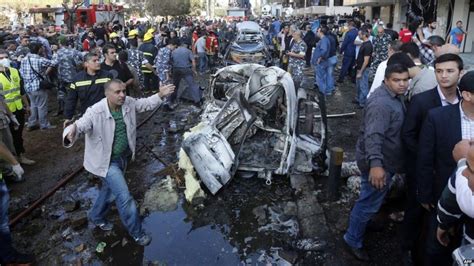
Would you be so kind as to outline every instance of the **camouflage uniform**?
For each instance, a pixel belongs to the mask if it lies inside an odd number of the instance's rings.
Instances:
[[[67,89],[72,82],[74,77],[77,73],[76,67],[82,60],[82,54],[77,50],[71,48],[61,47],[53,56],[53,61],[57,64],[58,68],[58,77],[60,84],[58,92],[57,98],[59,105],[60,113],[64,106],[64,100],[66,96]]]
[[[145,57],[142,51],[141,51],[136,48],[129,48],[128,51],[128,61],[129,65],[133,68],[133,72],[137,74],[139,82],[140,90],[143,90],[144,86],[144,76],[141,70],[142,66],[148,63],[148,61]]]
[[[388,56],[388,46],[391,41],[392,41],[390,36],[386,33],[384,33],[381,37],[377,35],[373,40],[373,54],[374,54],[370,68],[370,72],[369,75],[370,79],[373,79],[374,77],[379,64],[383,61],[387,60]]]
[[[171,72],[171,55],[172,51],[168,47],[164,47],[159,50],[159,51],[154,63],[160,79],[160,81],[166,81],[168,78],[167,74]]]
[[[301,82],[303,79],[304,75],[303,70],[306,66],[306,62],[305,58],[302,59],[293,57],[289,57],[289,61],[288,66],[289,71],[292,76],[293,80],[296,81],[294,80]],[[303,41],[298,42],[300,43],[294,42],[293,44],[290,51],[296,54],[305,55],[307,48],[307,44]]]

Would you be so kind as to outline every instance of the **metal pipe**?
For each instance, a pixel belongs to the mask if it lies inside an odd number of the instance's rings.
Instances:
[[[357,113],[353,112],[350,112],[350,113],[331,114],[329,114],[328,113],[327,118],[339,118],[353,116]],[[306,115],[302,115],[298,117],[301,119],[305,119],[306,117]],[[314,118],[321,118],[321,115],[314,115]]]
[[[63,178],[50,190],[33,203],[33,204],[10,220],[9,226],[12,227],[20,220],[29,214],[35,209],[42,203],[51,196],[58,190],[66,184],[85,169],[82,165],[76,169],[70,174]],[[137,126],[138,129],[145,124],[157,111],[161,106],[161,105],[156,108],[142,121]],[[137,150],[141,150],[141,148]]]
[[[31,206],[24,210],[12,219],[10,220],[9,225],[11,227],[15,225],[18,221],[29,214],[35,209],[44,201],[47,199],[68,182],[75,176],[80,173],[83,169],[83,167],[81,166],[75,170],[70,174],[64,178],[58,183],[50,190],[40,198],[34,202]]]

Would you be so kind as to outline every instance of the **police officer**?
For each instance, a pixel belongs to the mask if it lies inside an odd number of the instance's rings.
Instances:
[[[175,88],[179,88],[179,84],[183,78],[186,82],[191,96],[194,103],[197,107],[201,107],[201,92],[199,86],[194,79],[194,75],[197,75],[196,68],[196,63],[192,51],[188,48],[191,44],[188,40],[184,40],[179,48],[175,49],[172,53],[173,71],[173,80]],[[177,99],[177,89],[170,96],[168,106],[169,109],[174,109],[177,105],[176,101]]]
[[[149,69],[153,70],[153,66],[150,63],[145,57],[144,53],[138,49],[138,38],[139,32],[136,29],[129,31],[128,37],[129,39],[128,43],[130,48],[127,50],[129,59],[128,61],[130,65],[133,70],[137,75],[141,91],[144,87],[144,75],[142,71],[142,66],[146,66],[148,70]]]
[[[153,33],[151,29],[144,35],[143,42],[138,49],[143,52],[143,53],[148,62],[154,62],[158,52],[158,50],[153,43],[154,38]],[[155,71],[151,65],[142,65],[142,71],[144,75],[144,84],[145,90],[152,90],[153,86],[158,84],[157,76]]]
[[[35,163],[35,161],[29,159],[24,155],[25,151],[23,144],[23,139],[22,135],[25,122],[25,113],[30,111],[29,103],[25,92],[23,88],[21,77],[17,69],[10,67],[10,62],[8,56],[8,52],[4,50],[0,50],[0,92],[5,99],[5,102],[9,110],[14,116],[18,123],[19,124],[14,126],[12,122],[10,125],[10,130],[14,148],[21,164],[31,165]]]
[[[105,97],[103,84],[112,79],[111,73],[101,69],[98,55],[94,53],[88,53],[84,59],[85,70],[78,73],[71,84],[66,100],[64,115],[66,119],[63,126],[67,126],[72,120],[76,107],[78,98],[80,102],[80,107],[79,114],[83,114],[85,110]]]
[[[65,99],[67,90],[72,82],[74,77],[77,73],[77,66],[81,63],[83,55],[77,50],[73,49],[68,46],[68,41],[66,37],[61,36],[58,41],[60,47],[58,51],[53,56],[53,60],[57,64],[58,70],[58,78],[60,83],[59,86],[57,98],[58,102],[58,110],[57,115],[63,114],[64,109]]]

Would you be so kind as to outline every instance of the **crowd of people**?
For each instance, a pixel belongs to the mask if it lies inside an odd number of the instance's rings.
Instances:
[[[362,22],[357,18],[348,22],[340,43],[340,37],[333,24],[322,24],[317,20],[291,18],[283,21],[275,17],[259,20],[268,44],[275,48],[273,54],[280,67],[291,74],[297,89],[305,79],[305,69],[314,68],[315,84],[321,94],[330,97],[347,76],[355,85],[357,96],[353,102],[365,112],[357,145],[357,161],[362,174],[361,194],[351,213],[349,227],[344,237],[348,249],[357,259],[368,260],[369,256],[362,247],[365,227],[379,209],[389,189],[392,175],[406,172],[407,190],[407,205],[404,218],[402,249],[406,252],[407,260],[420,259],[427,265],[448,265],[451,251],[461,243],[447,236],[448,229],[460,236],[456,226],[465,224],[463,243],[474,243],[474,232],[469,228],[474,210],[470,204],[473,172],[474,151],[469,142],[474,136],[474,72],[463,73],[463,60],[458,56],[460,44],[465,34],[459,21],[446,42],[443,38],[433,34],[437,23],[431,20],[411,31],[406,25],[398,32],[392,29],[392,25],[378,20]],[[91,222],[103,230],[112,230],[113,225],[104,218],[113,200],[117,203],[119,215],[130,234],[139,245],[148,245],[152,239],[142,229],[136,205],[128,190],[123,174],[128,161],[135,153],[135,113],[150,110],[163,103],[166,109],[173,110],[178,106],[178,89],[182,80],[186,81],[192,104],[201,109],[202,91],[195,78],[218,68],[218,62],[235,36],[236,22],[208,21],[189,18],[180,18],[154,25],[147,23],[100,23],[91,27],[77,27],[71,32],[67,26],[55,27],[29,26],[3,36],[3,47],[0,51],[0,119],[1,131],[0,157],[11,165],[4,176],[18,182],[22,180],[23,170],[20,164],[35,164],[33,160],[26,158],[22,130],[48,130],[56,128],[48,119],[48,96],[52,88],[57,94],[57,116],[62,116],[67,134],[65,142],[74,143],[78,134],[86,134],[84,167],[102,179],[103,186],[89,216]],[[30,262],[32,258],[13,249],[8,224],[8,189],[0,175],[0,235],[0,263]],[[339,55],[342,62],[337,80],[333,77]],[[426,252],[413,256],[420,242],[425,244]],[[420,223],[423,216],[427,217],[427,223]],[[140,97],[136,99],[125,95]]]

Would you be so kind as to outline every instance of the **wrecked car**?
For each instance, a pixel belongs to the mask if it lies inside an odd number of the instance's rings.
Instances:
[[[255,63],[267,66],[271,64],[272,59],[269,48],[265,42],[265,38],[258,24],[251,21],[245,21],[237,24],[237,31],[235,39],[229,45],[224,55],[224,62],[226,66],[236,64],[251,63]]]
[[[255,64],[243,64],[224,67],[212,76],[210,87],[206,96],[207,102],[206,107],[201,116],[201,123],[187,135],[182,144],[182,148],[188,157],[201,180],[212,194],[217,193],[237,173],[244,177],[258,176],[266,179],[267,183],[271,183],[272,175],[286,175],[292,172],[312,172],[316,166],[313,159],[325,153],[326,126],[315,118],[320,105],[315,101],[309,100],[304,90],[296,92],[293,81],[287,72],[277,67],[266,67]],[[315,124],[307,133],[307,125],[301,122],[300,118],[307,111],[309,105],[314,112],[308,113]]]

